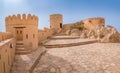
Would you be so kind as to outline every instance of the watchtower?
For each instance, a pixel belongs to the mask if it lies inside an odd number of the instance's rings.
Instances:
[[[59,32],[62,28],[63,24],[63,16],[60,14],[53,14],[51,15],[50,16],[50,27],[52,30],[53,28],[55,32]]]
[[[31,48],[31,50],[34,50],[38,48],[38,17],[34,15],[28,14],[29,15],[23,14],[24,15],[16,14],[18,15],[14,15],[6,17],[5,21],[6,23],[6,31],[9,32],[13,33],[15,38],[16,38],[16,42],[18,42],[15,44],[23,44],[23,47],[26,48]]]

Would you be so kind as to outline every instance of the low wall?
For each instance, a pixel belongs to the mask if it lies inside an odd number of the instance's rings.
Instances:
[[[4,41],[2,38],[2,41],[0,43],[0,73],[10,73],[10,70],[14,60],[15,52],[15,40],[13,38],[7,39],[4,37]],[[1,35],[0,34],[0,36],[1,36]],[[6,40],[5,41],[5,39],[6,39]]]
[[[45,40],[53,34],[53,30],[48,28],[44,28],[44,30],[38,30],[38,37],[39,43],[40,45],[41,41],[44,41]]]
[[[10,33],[6,32],[0,32],[0,41],[4,41],[5,40],[13,37],[14,36]]]

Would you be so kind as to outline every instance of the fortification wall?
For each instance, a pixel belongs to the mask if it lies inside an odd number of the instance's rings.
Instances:
[[[38,17],[34,15],[28,14],[29,15],[24,14],[22,15],[18,14],[16,15],[9,16],[5,18],[6,27],[6,31],[9,32],[13,32],[14,31],[14,27],[27,27],[29,25],[33,26],[31,25],[39,27],[38,26]]]
[[[38,47],[38,31],[37,27],[28,26],[28,27],[23,29],[24,33],[23,34],[23,40],[24,46],[27,50],[27,48],[31,48],[32,50],[36,50]]]
[[[15,51],[15,40],[12,38],[8,39],[4,39],[3,41],[0,41],[0,73],[10,73],[10,70],[12,65],[14,61]],[[5,32],[4,36],[5,38],[5,34],[6,34]],[[1,32],[0,35],[1,37]]]
[[[38,38],[40,44],[42,40],[43,41],[47,39],[49,37],[54,33],[53,30],[45,27],[44,30],[40,30],[39,28],[38,33]]]
[[[90,18],[83,20],[84,24],[84,27],[87,29],[94,29],[98,27],[98,26],[101,27],[99,26],[104,26],[105,24],[105,19],[100,17],[96,17],[98,18]]]
[[[6,32],[0,32],[0,41],[3,41],[10,38],[13,38],[13,34]]]
[[[34,15],[28,14],[29,15],[23,14],[21,15],[19,14],[15,15],[14,15],[6,17],[5,21],[6,23],[6,31],[9,32],[13,33],[14,37],[16,40],[17,41],[23,41],[23,43],[26,49],[27,48],[32,48],[30,49],[34,50],[38,48],[38,17]]]

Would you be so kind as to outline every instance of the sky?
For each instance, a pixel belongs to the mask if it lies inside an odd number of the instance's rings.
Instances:
[[[63,15],[63,22],[64,24],[69,23],[71,23],[86,19],[87,18],[97,17],[101,17],[105,18],[106,22],[105,25],[111,25],[115,27],[119,32],[120,30],[120,0],[0,0],[0,31],[5,31],[5,17],[10,15],[17,14],[29,14],[35,15],[39,17],[39,29],[43,29],[45,27],[49,27],[49,16],[52,14],[58,14],[58,13]]]

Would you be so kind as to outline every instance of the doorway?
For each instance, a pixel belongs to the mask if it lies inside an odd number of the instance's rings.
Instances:
[[[60,23],[60,28],[62,28],[62,23]]]
[[[23,33],[24,35],[23,31],[24,27],[15,27],[15,33],[17,42],[18,41],[23,41]]]

